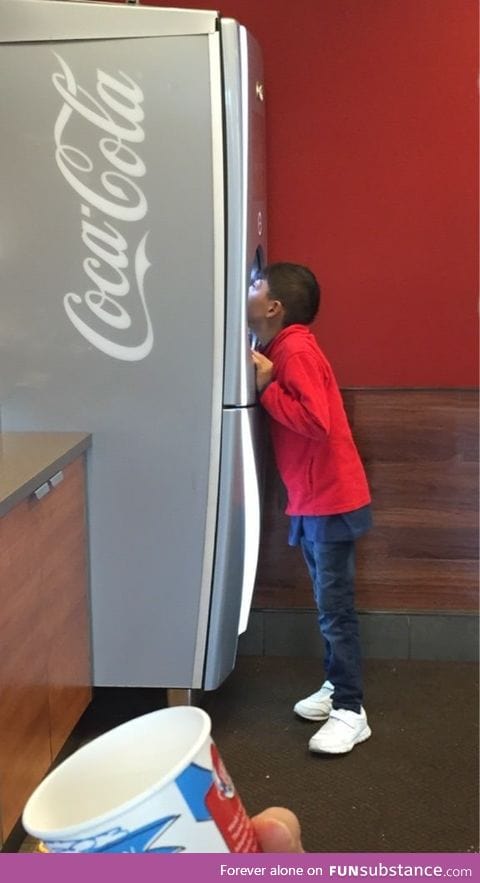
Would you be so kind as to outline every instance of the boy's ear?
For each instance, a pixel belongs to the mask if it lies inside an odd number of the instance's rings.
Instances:
[[[283,305],[279,300],[275,300],[271,299],[273,300],[269,300],[267,312],[267,318],[273,318],[283,313]]]

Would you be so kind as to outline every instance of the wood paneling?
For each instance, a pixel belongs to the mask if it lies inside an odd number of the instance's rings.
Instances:
[[[357,605],[360,610],[451,611],[474,611],[478,604],[478,395],[471,390],[346,390],[343,395],[352,430],[366,469],[372,492],[374,519],[374,529],[358,543],[357,566]],[[267,466],[263,531],[254,608],[313,607],[311,587],[300,550],[287,547],[288,519],[284,514],[285,494],[269,455]]]
[[[64,469],[64,480],[39,501],[32,497],[17,505],[0,520],[0,819],[3,838],[7,836],[20,816],[26,801],[45,773],[91,699],[90,644],[88,616],[84,476],[83,457]]]
[[[37,510],[38,518],[36,525],[38,540],[42,549],[48,549],[48,555],[42,555],[42,582],[48,627],[55,640],[50,643],[47,662],[51,734],[52,759],[59,751],[91,699],[90,642],[86,577],[87,569],[85,494],[83,459],[79,458],[64,470],[64,480],[43,500]]]
[[[51,762],[48,699],[46,638],[44,612],[41,599],[41,584],[37,558],[32,553],[32,535],[24,530],[30,514],[31,504],[25,501],[0,521],[0,781],[1,821],[4,836],[9,832],[19,816],[27,797],[46,772]]]

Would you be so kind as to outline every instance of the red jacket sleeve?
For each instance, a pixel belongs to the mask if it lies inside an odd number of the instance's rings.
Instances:
[[[261,395],[260,400],[262,405],[272,418],[296,433],[314,439],[326,438],[330,431],[330,417],[325,386],[327,379],[321,365],[309,353],[291,354],[283,368],[281,378],[274,378]]]

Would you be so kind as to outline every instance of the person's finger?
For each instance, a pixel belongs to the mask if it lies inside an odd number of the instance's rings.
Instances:
[[[294,813],[284,807],[271,807],[251,819],[261,847],[264,852],[302,853],[304,851],[302,846],[300,825]]]

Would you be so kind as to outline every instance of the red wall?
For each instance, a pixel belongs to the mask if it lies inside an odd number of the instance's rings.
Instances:
[[[258,39],[264,51],[268,130],[269,240],[270,260],[291,260],[311,265],[322,285],[324,302],[314,331],[333,364],[341,386],[475,386],[477,381],[476,337],[477,261],[477,0],[239,0],[223,0],[220,11],[244,23]],[[216,8],[204,0],[181,4],[197,8]]]

